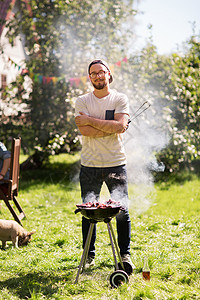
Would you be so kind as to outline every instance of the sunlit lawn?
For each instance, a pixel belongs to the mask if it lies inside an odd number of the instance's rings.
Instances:
[[[73,214],[77,203],[80,203],[80,190],[77,178],[78,167],[76,163],[78,156],[63,155],[51,159],[51,163],[46,170],[21,172],[19,200],[23,207],[27,216],[23,223],[24,227],[29,230],[36,230],[31,243],[26,248],[13,249],[10,243],[5,251],[1,250],[0,261],[1,272],[0,287],[0,299],[160,299],[200,299],[200,184],[200,180],[195,176],[189,181],[170,184],[156,184],[150,200],[150,208],[138,211],[138,203],[131,202],[130,211],[132,226],[131,253],[136,267],[135,273],[129,277],[129,283],[124,285],[117,289],[110,289],[109,277],[114,270],[114,263],[106,225],[98,222],[98,231],[96,245],[96,255],[95,268],[80,274],[78,285],[74,283],[82,253],[81,230],[81,214]],[[144,256],[148,257],[151,270],[151,279],[148,283],[142,279],[142,269]],[[0,218],[5,219],[12,219],[3,203]],[[130,186],[130,197],[134,199],[134,186]],[[115,229],[115,220],[112,221]]]

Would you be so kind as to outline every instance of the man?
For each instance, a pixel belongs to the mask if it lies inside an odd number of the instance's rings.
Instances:
[[[76,101],[75,108],[75,122],[82,135],[82,141],[81,164],[80,176],[81,194],[84,203],[93,200],[98,200],[103,182],[105,182],[111,195],[112,200],[119,201],[126,206],[126,210],[119,213],[116,217],[117,222],[118,244],[120,249],[120,253],[122,257],[122,261],[127,262],[133,267],[130,256],[131,223],[128,210],[128,190],[126,166],[126,159],[123,144],[122,133],[125,132],[128,126],[129,112],[128,99],[125,95],[114,90],[110,89],[110,84],[114,79],[106,62],[101,60],[94,60],[89,64],[88,71],[90,80],[94,88],[93,92],[87,94],[79,97]],[[94,265],[96,230],[95,225],[86,263],[86,267]],[[90,223],[87,219],[83,217],[82,222],[83,246],[84,248]]]
[[[0,188],[3,192],[7,192],[6,191],[8,187],[8,184],[3,182],[3,179],[8,180],[9,178],[9,171],[11,158],[11,154],[7,149],[5,145],[1,142],[0,143]]]

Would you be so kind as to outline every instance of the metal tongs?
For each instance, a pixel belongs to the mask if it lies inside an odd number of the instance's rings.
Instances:
[[[147,101],[145,101],[132,115],[128,121],[128,124],[140,115],[145,111],[151,106],[149,102]]]

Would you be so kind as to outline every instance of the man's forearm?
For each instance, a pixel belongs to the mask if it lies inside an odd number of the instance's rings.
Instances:
[[[115,133],[122,133],[124,128],[122,123],[115,120],[104,120],[98,119],[91,117],[89,117],[89,125],[93,127],[106,133],[112,134]]]
[[[79,129],[81,133],[83,136],[94,137],[98,138],[99,137],[103,137],[111,135],[111,133],[107,133],[103,131],[97,129],[88,125],[84,126],[79,126]]]
[[[98,119],[87,115],[81,112],[80,111],[80,115],[75,118],[76,125],[77,125],[79,129],[83,126],[89,126],[95,129],[108,134],[113,134],[117,133],[117,134],[125,132],[126,128],[127,130],[128,123],[127,116],[126,114],[118,113],[120,114],[115,114],[114,119],[115,120],[110,120]]]

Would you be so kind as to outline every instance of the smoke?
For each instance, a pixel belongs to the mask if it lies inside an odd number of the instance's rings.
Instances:
[[[164,122],[162,110],[162,106],[156,106],[152,103],[151,107],[146,112],[135,119],[130,125],[125,135],[125,139],[124,143],[127,157],[127,167],[129,182],[132,188],[131,192],[129,193],[130,203],[134,207],[135,211],[139,214],[147,210],[151,205],[155,197],[154,184],[154,177],[152,171],[157,172],[164,172],[165,167],[163,162],[158,162],[156,158],[156,154],[168,145],[169,141],[169,134]]]
[[[97,200],[96,196],[94,192],[91,192],[87,194],[84,200],[84,203],[92,202],[96,202],[98,199]]]

